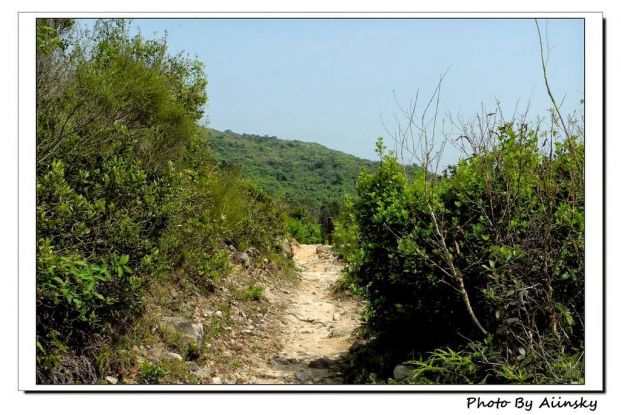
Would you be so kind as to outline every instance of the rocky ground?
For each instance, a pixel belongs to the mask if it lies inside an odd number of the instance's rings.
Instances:
[[[110,383],[273,384],[343,384],[342,367],[354,339],[352,334],[359,324],[363,303],[353,296],[333,296],[331,288],[339,278],[342,265],[333,255],[329,247],[321,245],[295,245],[291,249],[298,272],[295,278],[283,278],[267,259],[258,257],[255,253],[233,253],[237,263],[233,274],[214,286],[212,293],[187,295],[188,291],[171,286],[160,287],[153,295],[159,298],[151,303],[158,305],[148,312],[137,333],[137,338],[129,352],[133,365],[118,375],[113,373],[105,379]]]
[[[321,245],[301,245],[294,248],[294,258],[301,271],[300,280],[294,290],[281,290],[268,293],[268,300],[282,303],[279,334],[282,340],[282,348],[268,360],[244,372],[243,379],[248,383],[273,384],[343,384],[341,367],[354,340],[352,334],[360,324],[360,317],[363,305],[361,301],[350,297],[336,298],[330,289],[339,278],[342,265],[334,258],[330,249]]]

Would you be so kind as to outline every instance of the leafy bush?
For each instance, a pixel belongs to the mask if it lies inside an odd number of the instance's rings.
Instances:
[[[281,207],[264,192],[234,171],[219,171],[214,165],[204,129],[198,126],[207,99],[205,71],[201,62],[168,53],[165,39],[148,40],[132,33],[126,20],[98,20],[92,33],[78,33],[72,19],[38,19],[37,26],[37,378],[41,382],[92,382],[105,373],[103,353],[141,311],[144,288],[163,278],[181,278],[191,286],[207,290],[228,270],[228,244],[243,250],[252,246],[270,256],[285,231]],[[141,371],[144,382],[156,383],[165,375],[159,368],[146,365]]]
[[[227,273],[229,265],[227,245],[232,245],[242,251],[252,246],[265,253],[273,252],[274,248],[274,241],[284,234],[284,228],[278,204],[253,184],[240,178],[236,171],[221,172],[209,166],[209,161],[193,161],[188,165],[194,165],[194,169],[172,169],[175,180],[174,196],[166,207],[170,219],[160,243],[163,263],[202,286],[210,286],[212,281]],[[204,146],[207,144],[203,141],[194,144]],[[195,151],[190,147],[189,152]]]
[[[141,380],[149,384],[159,384],[162,380],[167,374],[167,370],[163,366],[146,361],[140,365],[140,376]]]
[[[358,195],[352,206],[356,227],[347,226],[359,235],[358,242],[337,225],[336,246],[350,262],[350,278],[365,290],[368,299],[367,330],[393,347],[392,352],[402,356],[449,345],[457,347],[467,338],[490,338],[496,356],[508,356],[502,365],[513,367],[524,354],[535,360],[551,361],[559,355],[579,353],[584,346],[584,200],[583,180],[584,145],[576,136],[557,142],[551,151],[542,152],[538,146],[538,135],[524,126],[517,129],[508,124],[496,130],[496,144],[449,168],[443,177],[423,173],[408,177],[393,155],[380,153],[382,162],[375,174],[362,173],[358,180]],[[541,382],[550,378],[550,365],[538,365],[530,381]],[[451,374],[442,378],[451,382]],[[426,365],[436,361],[426,359]]]
[[[288,233],[297,241],[304,244],[317,244],[322,242],[321,229],[318,223],[309,217],[303,208],[298,208],[287,217],[285,221]]]
[[[251,300],[255,301],[259,301],[263,296],[264,289],[262,287],[254,285],[249,285],[244,291],[243,296],[244,300],[248,301]]]

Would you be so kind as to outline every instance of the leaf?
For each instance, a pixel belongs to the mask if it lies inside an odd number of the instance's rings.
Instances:
[[[60,286],[64,286],[65,285],[65,281],[61,279],[62,278],[55,276],[57,277],[53,277],[52,280],[57,282]]]

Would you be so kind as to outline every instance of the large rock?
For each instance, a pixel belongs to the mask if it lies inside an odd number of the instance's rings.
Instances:
[[[267,302],[272,303],[273,303],[277,302],[278,298],[277,297],[271,290],[268,286],[264,289],[263,296]]]
[[[283,253],[284,254],[288,257],[290,258],[293,257],[293,254],[291,246],[288,240],[284,238],[281,241],[281,249]]]
[[[332,255],[330,247],[329,247],[325,245],[319,245],[316,249],[316,253],[320,258],[325,259],[329,259]]]
[[[329,368],[338,364],[338,361],[326,357],[322,357],[317,359],[316,359],[309,362],[308,367],[310,368],[321,369],[325,369]]]
[[[287,239],[285,238],[278,238],[280,239],[276,239],[274,245],[277,250],[285,256],[290,258],[293,257],[293,254],[291,245]]]
[[[405,364],[400,364],[396,366],[395,367],[393,371],[393,376],[394,380],[398,381],[402,381],[407,379],[411,377],[412,375],[413,366]]]
[[[245,252],[242,252],[237,254],[237,259],[245,268],[249,268],[251,265],[251,260],[249,255]]]
[[[193,345],[201,347],[204,339],[204,329],[202,324],[198,322],[181,317],[166,316],[161,318],[159,326],[161,332],[166,336],[170,336],[174,340],[179,340],[182,344],[179,346],[184,346]]]

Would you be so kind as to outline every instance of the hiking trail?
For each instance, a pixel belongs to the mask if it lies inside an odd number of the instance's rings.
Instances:
[[[242,376],[248,383],[263,384],[340,384],[344,383],[341,364],[354,340],[352,334],[361,324],[362,301],[351,296],[334,296],[331,288],[340,276],[342,265],[333,255],[330,247],[323,245],[301,245],[293,247],[294,260],[300,271],[300,281],[291,289],[281,289],[266,292],[269,302],[282,304],[283,313],[279,317],[281,328],[280,333],[282,346],[280,351]]]

